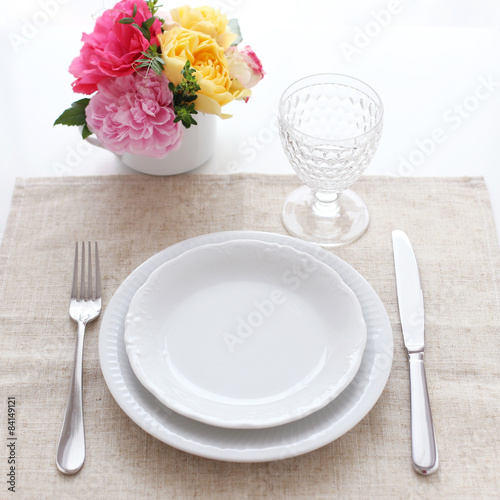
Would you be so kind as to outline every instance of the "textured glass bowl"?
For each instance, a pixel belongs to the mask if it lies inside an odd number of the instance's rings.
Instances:
[[[284,225],[291,234],[305,240],[316,242],[324,246],[337,246],[352,242],[361,236],[368,227],[369,218],[366,206],[359,196],[348,189],[366,169],[377,149],[381,134],[383,121],[383,108],[380,98],[373,89],[359,80],[345,75],[321,74],[304,78],[291,85],[281,97],[279,109],[279,131],[283,148],[294,170],[305,185],[292,193],[287,199],[283,208],[282,217]]]

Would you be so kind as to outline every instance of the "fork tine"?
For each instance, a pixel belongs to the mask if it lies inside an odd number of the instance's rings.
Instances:
[[[85,291],[85,245],[83,241],[82,243],[82,247],[81,266],[81,274],[80,295],[79,300],[86,300]]]
[[[72,300],[77,298],[78,284],[78,242],[76,242],[75,247],[74,267],[73,272],[73,278],[72,285],[71,296]]]
[[[100,267],[97,242],[95,242],[95,260],[96,264],[95,275],[96,279],[95,284],[95,296],[96,300],[101,298],[101,284]]]
[[[93,300],[92,283],[92,269],[91,248],[91,243],[89,240],[88,245],[88,273],[87,292],[87,296],[88,300]]]

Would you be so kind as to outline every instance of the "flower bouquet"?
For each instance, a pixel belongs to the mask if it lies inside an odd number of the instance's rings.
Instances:
[[[223,112],[223,107],[234,100],[248,101],[252,89],[264,76],[261,61],[249,46],[238,47],[242,39],[237,21],[230,20],[217,9],[209,7],[191,8],[187,6],[173,9],[165,16],[158,16],[157,0],[122,0],[99,17],[91,34],[82,34],[83,47],[68,69],[76,79],[72,84],[74,92],[91,96],[75,101],[54,123],[81,126],[84,140],[93,133],[105,148],[119,155],[126,153],[160,159],[181,147],[184,130],[198,124],[195,117],[198,113],[218,116],[224,119],[232,116]]]

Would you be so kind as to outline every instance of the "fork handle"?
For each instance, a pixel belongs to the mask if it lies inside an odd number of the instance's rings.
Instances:
[[[73,371],[70,384],[69,395],[63,424],[59,441],[56,459],[56,463],[59,470],[65,474],[73,474],[79,471],[83,465],[85,458],[85,443],[83,413],[82,388],[82,378],[83,356],[84,336],[86,323],[78,321],[77,339],[74,358]]]

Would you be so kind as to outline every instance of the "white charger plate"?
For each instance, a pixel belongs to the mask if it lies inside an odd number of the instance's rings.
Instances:
[[[133,371],[141,382],[159,401],[180,414],[207,424],[228,428],[253,429],[282,425],[304,417],[324,407],[346,388],[358,371],[366,341],[366,327],[357,297],[333,269],[310,255],[288,246],[254,240],[233,240],[196,247],[158,267],[133,297],[125,321],[125,346]]]
[[[184,241],[167,248],[153,256],[132,272],[120,286],[110,301],[102,318],[99,340],[99,355],[102,372],[111,393],[124,412],[138,425],[154,437],[178,449],[207,458],[237,462],[264,462],[292,457],[315,450],[335,440],[350,430],[365,417],[379,398],[387,382],[391,369],[393,353],[393,340],[391,326],[384,307],[377,294],[363,277],[349,265],[331,253],[313,244],[287,236],[263,232],[236,231],[204,235]],[[132,298],[154,270],[164,263],[190,249],[198,246],[238,239],[252,239],[287,245],[312,255],[335,270],[356,295],[360,303],[367,328],[367,342],[359,369],[351,383],[336,399],[320,410],[300,420],[276,427],[255,430],[225,429],[204,424],[181,415],[164,406],[148,391],[144,388],[133,372],[126,353],[124,341],[124,322]]]

